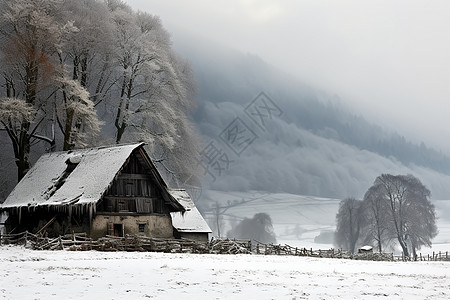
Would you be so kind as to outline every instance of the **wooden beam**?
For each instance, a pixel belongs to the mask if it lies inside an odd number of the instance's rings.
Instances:
[[[118,177],[118,179],[138,179],[147,180],[151,179],[151,176],[147,174],[137,174],[121,173]]]
[[[56,214],[50,221],[39,230],[36,234],[38,234],[50,225],[56,220]]]

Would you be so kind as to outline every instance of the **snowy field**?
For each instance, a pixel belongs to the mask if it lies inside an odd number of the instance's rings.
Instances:
[[[330,259],[252,255],[202,255],[122,252],[108,253],[104,252],[34,251],[18,247],[2,246],[0,250],[0,299],[144,299],[148,298],[163,299],[356,299],[450,299],[450,263],[438,262],[370,262]]]

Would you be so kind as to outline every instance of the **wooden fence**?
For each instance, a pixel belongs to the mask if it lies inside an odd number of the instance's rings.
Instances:
[[[28,248],[38,250],[61,250],[84,251],[90,250],[105,251],[142,251],[177,253],[220,254],[249,254],[274,255],[305,256],[309,257],[351,259],[356,260],[389,261],[450,261],[450,254],[447,252],[440,252],[427,255],[418,254],[417,259],[401,256],[395,256],[391,253],[374,253],[370,252],[353,254],[351,252],[340,249],[317,250],[294,247],[288,245],[272,244],[265,244],[257,241],[222,239],[214,239],[206,242],[183,239],[167,239],[153,238],[141,236],[132,236],[128,235],[124,237],[106,236],[97,240],[93,240],[84,233],[77,233],[69,234],[55,238],[44,237],[27,232],[15,234],[0,234],[0,246],[8,244],[22,245]]]
[[[153,238],[142,236],[132,236],[128,235],[123,237],[106,236],[97,240],[90,239],[85,233],[77,234],[70,234],[53,238],[43,237],[27,232],[16,234],[8,234],[0,235],[0,245],[5,244],[14,244],[37,250],[61,250],[84,251],[88,250],[107,251],[142,251],[184,253],[200,253],[223,254],[247,254],[251,253],[251,245],[250,241],[212,239],[211,241],[205,242],[183,239],[167,239]]]
[[[288,245],[282,245],[266,244],[256,241],[255,242],[254,251],[256,254],[275,255],[284,255],[303,256],[325,258],[334,258],[347,259],[362,260],[385,261],[393,261],[394,257],[392,253],[363,253],[353,254],[349,251],[338,249],[318,250],[308,249],[304,248],[292,247]]]

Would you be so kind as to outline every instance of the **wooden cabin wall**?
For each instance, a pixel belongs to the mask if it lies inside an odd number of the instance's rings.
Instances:
[[[159,189],[149,174],[149,170],[143,167],[136,154],[130,157],[128,162],[114,181],[106,193],[102,202],[97,209],[98,212],[124,213],[128,212],[133,213],[149,214],[154,213],[164,214],[169,212],[165,205]]]

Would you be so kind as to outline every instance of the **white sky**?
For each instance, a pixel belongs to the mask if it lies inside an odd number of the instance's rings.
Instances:
[[[381,125],[395,126],[402,133],[416,141],[422,141],[450,153],[450,125],[447,117],[450,113],[450,2],[445,0],[422,1],[410,0],[376,0],[371,1],[347,0],[284,0],[280,1],[256,0],[195,0],[185,1],[163,0],[126,0],[132,7],[160,16],[166,28],[175,33],[179,28],[239,50],[258,55],[268,62],[296,76],[303,81],[324,89],[330,93],[338,93],[344,101],[349,101],[358,110]]]

